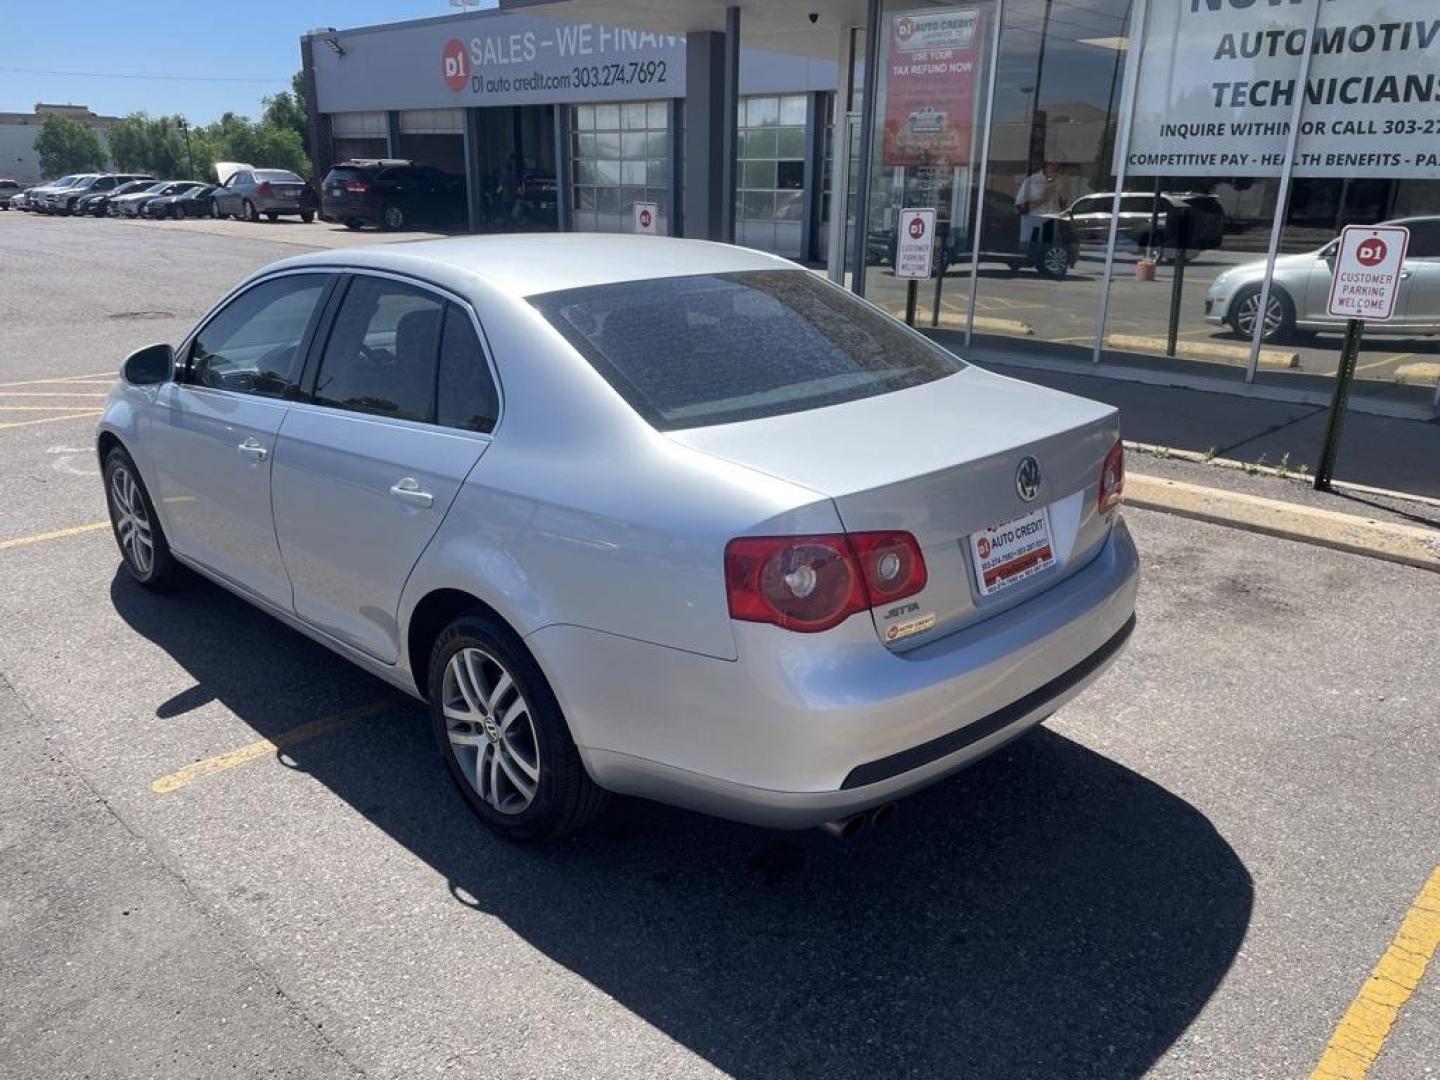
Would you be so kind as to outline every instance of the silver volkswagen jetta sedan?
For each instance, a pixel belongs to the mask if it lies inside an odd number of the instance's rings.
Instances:
[[[436,740],[463,795],[490,826],[517,840],[556,837],[594,816],[608,791],[638,795],[768,826],[849,825],[993,750],[1049,715],[1112,662],[1133,627],[1138,558],[1120,512],[1124,464],[1114,408],[987,373],[968,365],[848,292],[782,259],[726,245],[638,236],[510,236],[397,244],[305,255],[268,266],[227,296],[178,347],[152,346],[129,357],[100,424],[98,447],[115,532],[128,571],[140,584],[164,589],[190,567],[430,705]]]

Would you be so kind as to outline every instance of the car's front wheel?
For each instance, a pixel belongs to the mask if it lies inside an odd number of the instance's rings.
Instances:
[[[1266,304],[1260,341],[1267,343],[1285,341],[1294,332],[1295,312],[1293,301],[1284,289],[1273,283]],[[1261,285],[1253,284],[1242,289],[1233,302],[1230,315],[1231,328],[1237,334],[1246,338],[1252,338],[1259,316],[1261,301]]]
[[[242,204],[241,216],[243,220],[252,223],[258,223],[259,216],[253,204],[248,200],[244,200]]]
[[[406,224],[406,216],[402,207],[394,203],[383,206],[381,218],[383,227],[387,230],[394,231],[404,228]]]
[[[454,781],[471,808],[496,832],[512,840],[530,842],[557,839],[581,827],[604,808],[608,796],[587,775],[554,694],[533,658],[509,629],[486,612],[476,611],[458,617],[440,635],[431,652],[427,686],[434,735]]]
[[[1037,270],[1041,275],[1058,281],[1065,279],[1070,267],[1070,257],[1068,248],[1064,245],[1058,244],[1053,244],[1046,247],[1037,260],[1036,266]]]
[[[126,569],[139,584],[161,592],[175,587],[183,578],[183,569],[173,557],[149,495],[129,454],[118,445],[106,455],[103,471],[107,501],[113,530]]]

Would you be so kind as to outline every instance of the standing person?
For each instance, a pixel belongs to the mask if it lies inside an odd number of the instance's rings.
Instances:
[[[1043,216],[1059,213],[1058,189],[1055,164],[1046,160],[1040,169],[1025,178],[1021,183],[1015,199],[1015,204],[1020,216],[1020,231],[1019,240],[1022,247],[1041,239],[1039,231],[1043,225]]]

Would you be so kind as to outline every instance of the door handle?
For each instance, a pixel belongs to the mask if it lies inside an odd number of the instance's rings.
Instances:
[[[269,452],[254,437],[250,437],[236,447],[242,455],[252,458],[257,461],[265,461],[268,457]]]
[[[1413,270],[1402,270],[1401,276],[1402,280],[1411,278],[1413,275]]]
[[[433,503],[433,494],[421,489],[418,481],[412,477],[405,477],[389,488],[390,493],[401,501],[418,507],[429,508]]]

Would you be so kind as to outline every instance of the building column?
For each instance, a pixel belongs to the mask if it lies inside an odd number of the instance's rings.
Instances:
[[[822,223],[826,110],[827,92],[821,91],[807,94],[802,216],[803,222],[800,258],[803,262],[815,261],[819,247],[818,238]]]
[[[481,231],[483,220],[481,178],[478,172],[477,154],[482,141],[480,108],[467,107],[465,111],[464,134],[464,147],[468,230],[473,233]]]
[[[669,139],[668,175],[668,236],[680,237],[685,235],[684,178],[684,163],[685,147],[684,136],[685,104],[684,99],[672,98],[667,101],[667,132]]]
[[[721,133],[724,125],[723,94],[724,43],[722,34],[706,31],[686,34],[686,83],[684,139],[686,168],[683,205],[684,236],[712,240],[723,240],[721,211],[722,203],[724,146]]]
[[[387,147],[386,156],[390,158],[401,158],[401,142],[400,113],[394,110],[386,112],[387,126]]]
[[[574,231],[574,195],[573,172],[572,105],[558,103],[553,106],[553,128],[554,132],[557,192],[557,229],[561,232]]]
[[[864,80],[861,97],[861,128],[859,154],[859,176],[849,178],[856,195],[855,234],[852,240],[852,291],[863,296],[865,283],[870,188],[872,181],[872,150],[875,121],[877,83],[879,78],[880,0],[868,0],[864,65]]]
[[[738,117],[740,49],[740,7],[732,5],[726,8],[726,28],[724,37],[722,122],[721,237],[725,242],[734,243],[736,236],[736,213],[738,158]]]
[[[316,184],[330,171],[333,164],[333,146],[329,114],[320,113],[318,100],[313,55],[313,38],[307,35],[301,38],[302,82],[307,131],[306,135],[307,147]]]

